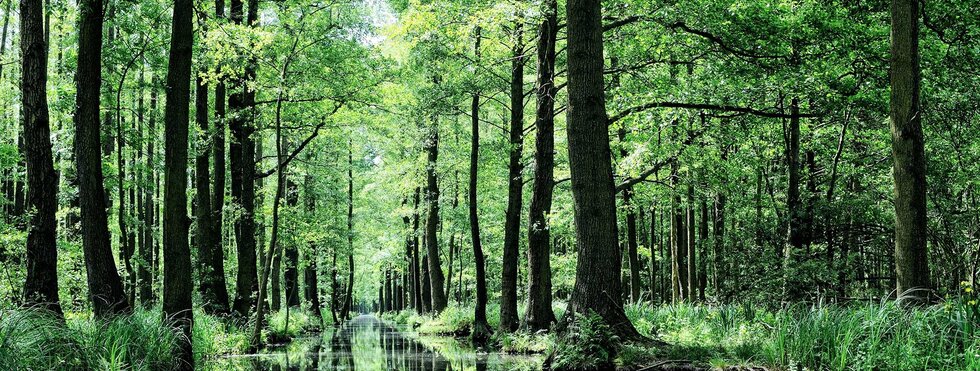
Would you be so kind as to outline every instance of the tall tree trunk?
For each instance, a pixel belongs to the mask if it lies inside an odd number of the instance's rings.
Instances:
[[[542,5],[543,18],[539,30],[537,45],[537,67],[535,127],[536,131],[534,160],[535,168],[529,211],[528,242],[528,302],[524,320],[526,328],[530,331],[547,330],[556,319],[552,307],[552,290],[550,257],[551,243],[548,216],[552,206],[554,182],[554,126],[555,96],[557,92],[554,82],[558,25],[557,16],[557,0],[545,0]]]
[[[174,0],[173,24],[168,68],[165,113],[165,211],[163,221],[164,232],[163,236],[164,252],[163,313],[167,321],[172,321],[183,333],[180,349],[180,363],[176,368],[190,370],[195,367],[191,341],[191,332],[193,319],[192,302],[193,283],[190,273],[192,269],[190,248],[188,243],[187,182],[189,107],[192,49],[193,37],[192,32],[193,2],[189,0]]]
[[[628,186],[623,189],[623,206],[626,212],[625,216],[627,229],[626,238],[627,255],[629,268],[629,286],[630,296],[629,298],[631,303],[638,303],[640,299],[640,266],[638,252],[637,229],[636,212],[633,205],[633,201],[634,191],[632,186]],[[617,131],[619,140],[622,146],[626,138],[626,131],[622,127]],[[625,158],[629,155],[624,146],[620,150],[620,157]]]
[[[20,4],[21,63],[22,73],[20,88],[22,99],[22,112],[28,193],[27,202],[32,212],[27,224],[27,246],[26,262],[27,270],[23,292],[25,305],[45,309],[60,318],[63,314],[59,301],[57,258],[57,227],[56,214],[58,207],[57,192],[57,177],[54,169],[46,88],[47,78],[46,42],[42,22],[43,5],[40,0],[22,0]],[[6,16],[3,36],[6,38]]]
[[[441,268],[437,232],[439,220],[439,197],[440,193],[437,181],[436,169],[437,165],[439,138],[438,116],[434,115],[432,125],[429,129],[429,135],[425,142],[425,147],[427,154],[427,165],[426,169],[427,179],[426,199],[427,209],[426,230],[425,234],[429,272],[428,276],[431,289],[431,308],[435,313],[439,313],[447,306],[444,288],[444,275]]]
[[[214,226],[214,219],[215,215],[212,209],[209,157],[210,153],[208,143],[210,134],[208,108],[208,89],[201,76],[196,78],[195,116],[199,131],[198,143],[202,143],[196,154],[195,162],[197,207],[195,211],[197,222],[197,232],[200,286],[202,305],[206,312],[212,314],[223,314],[228,312],[228,293],[226,289],[223,256],[221,248],[221,236]]]
[[[725,248],[725,238],[727,197],[724,192],[719,192],[716,196],[714,206],[713,245],[713,261],[714,287],[715,295],[720,297],[726,287],[726,280],[729,274]]]
[[[926,159],[924,149],[924,139],[921,122],[920,91],[921,74],[919,62],[919,2],[914,0],[891,0],[890,120],[891,125],[895,210],[895,260],[897,291],[898,295],[922,300],[928,298],[931,281],[928,263],[927,244]]]
[[[102,171],[101,123],[100,119],[102,34],[104,15],[102,0],[82,0],[79,5],[80,18],[79,25],[78,70],[76,74],[75,152],[79,185],[80,208],[82,216],[82,238],[90,297],[95,315],[102,318],[116,314],[129,312],[131,308],[124,291],[112,254],[108,229],[107,203]]]
[[[154,235],[156,220],[156,207],[154,195],[155,183],[155,154],[157,103],[157,78],[152,77],[150,87],[150,113],[148,121],[146,150],[147,154],[145,166],[147,170],[146,183],[143,188],[144,219],[143,242],[140,249],[140,262],[138,271],[139,293],[141,304],[145,307],[149,307],[155,300],[154,296],[153,283],[155,270],[156,246]]]
[[[500,331],[505,332],[514,332],[519,325],[517,311],[517,283],[519,259],[520,225],[522,208],[523,184],[522,168],[523,142],[523,112],[524,98],[523,83],[524,61],[523,28],[521,20],[517,20],[514,26],[515,37],[512,55],[510,90],[509,163],[508,170],[508,204],[505,217],[505,221],[500,304]]]
[[[698,250],[701,257],[701,264],[699,264],[698,277],[698,299],[703,302],[705,299],[705,292],[707,281],[707,262],[708,242],[709,230],[708,219],[708,205],[706,200],[702,198],[700,205],[699,238]]]
[[[805,243],[804,218],[804,211],[801,204],[800,187],[800,130],[799,105],[798,98],[793,97],[791,101],[791,114],[787,146],[787,159],[789,176],[787,196],[787,210],[789,214],[789,225],[788,240],[783,254],[783,302],[797,301],[802,295],[799,285],[792,270],[796,270],[796,261]]]
[[[229,128],[234,138],[230,145],[230,165],[232,169],[232,200],[242,212],[236,222],[236,235],[238,267],[235,296],[233,310],[239,317],[247,317],[251,308],[257,303],[254,295],[258,291],[255,213],[255,183],[254,179],[255,167],[255,143],[252,137],[253,129],[251,119],[254,114],[250,109],[250,96],[255,96],[249,92],[248,82],[254,74],[254,67],[250,62],[244,79],[237,82],[229,98],[228,107],[231,112]],[[231,0],[230,5],[230,19],[235,24],[243,24],[243,3],[239,0]],[[253,0],[249,0],[248,19],[247,25],[252,26],[253,20],[256,16],[258,3]]]
[[[671,187],[674,191],[671,200],[671,220],[670,229],[671,271],[672,303],[677,304],[684,300],[686,295],[685,287],[686,275],[686,248],[687,244],[684,224],[685,218],[681,203],[680,193],[678,181],[678,167],[676,161],[671,167],[671,177],[670,181]]]
[[[471,106],[471,140],[467,198],[468,196],[468,214],[472,247],[474,258],[476,286],[476,298],[473,328],[471,333],[473,343],[480,345],[485,344],[489,339],[491,330],[487,322],[486,306],[488,299],[486,279],[485,257],[482,248],[478,212],[477,186],[479,162],[480,131],[479,127],[480,113],[480,95],[478,91],[472,95]],[[478,63],[480,56],[481,30],[478,25],[475,30],[475,41],[474,52]]]
[[[315,314],[318,322],[322,325],[323,320],[322,315],[321,304],[319,296],[319,280],[318,261],[320,254],[319,244],[311,241],[308,244],[310,253],[307,257],[308,265],[304,273],[305,289],[306,293],[305,296],[310,305],[311,312]],[[306,217],[311,219],[315,217],[316,201],[314,190],[313,177],[308,169],[304,179],[304,190]],[[307,161],[312,161],[312,155],[308,155]]]
[[[698,280],[697,261],[698,257],[697,250],[697,246],[695,216],[695,208],[696,203],[692,183],[694,179],[689,179],[687,187],[687,202],[686,207],[687,217],[686,228],[687,238],[686,242],[687,254],[687,273],[686,277],[687,283],[687,290],[685,296],[691,303],[697,300],[697,289],[699,286]]]
[[[353,239],[354,235],[353,224],[353,212],[354,202],[353,195],[354,191],[353,168],[353,144],[350,138],[348,144],[348,198],[347,226],[348,254],[348,277],[347,288],[345,298],[341,312],[341,318],[347,321],[352,305],[353,284],[355,275],[354,272],[355,269],[353,257]]]
[[[622,295],[620,278],[621,256],[617,243],[616,207],[603,84],[603,53],[601,9],[599,0],[570,0],[567,7],[568,47],[568,90],[569,100],[568,123],[568,142],[578,259],[575,284],[565,317],[570,321],[577,315],[586,315],[591,312],[598,314],[623,341],[639,339],[640,335],[625,314],[620,299]]]
[[[283,276],[285,285],[286,305],[290,307],[297,307],[300,305],[299,292],[299,274],[298,270],[299,264],[299,253],[297,247],[294,242],[284,243],[285,268]],[[286,205],[295,210],[298,206],[299,197],[298,186],[293,180],[287,180],[286,199]]]
[[[423,303],[422,282],[428,280],[428,276],[422,274],[420,262],[419,241],[418,235],[420,219],[419,210],[421,188],[416,186],[414,193],[413,200],[412,231],[410,236],[411,242],[411,248],[412,252],[410,257],[414,272],[413,277],[413,282],[414,300],[413,304],[417,313],[425,313],[428,309],[428,304]]]

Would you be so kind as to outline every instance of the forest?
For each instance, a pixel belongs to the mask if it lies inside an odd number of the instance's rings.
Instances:
[[[0,0],[0,370],[25,370],[980,370],[980,121],[980,3],[976,0],[238,0]]]

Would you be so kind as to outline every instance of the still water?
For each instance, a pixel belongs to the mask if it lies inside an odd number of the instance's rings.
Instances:
[[[363,371],[386,370],[427,371],[474,370],[481,371],[528,370],[540,370],[543,359],[539,356],[525,356],[478,352],[465,342],[448,337],[419,337],[404,328],[397,328],[380,321],[375,317],[364,315],[353,319],[343,326],[328,329],[318,336],[296,340],[288,346],[273,348],[259,354],[218,358],[207,361],[202,368],[209,370],[266,370],[275,371],[340,370]]]

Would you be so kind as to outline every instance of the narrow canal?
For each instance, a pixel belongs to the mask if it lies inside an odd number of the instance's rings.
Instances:
[[[297,339],[289,345],[271,348],[259,354],[225,357],[208,360],[202,367],[209,370],[266,370],[275,371],[340,370],[363,371],[386,370],[425,371],[476,370],[481,371],[528,370],[540,370],[543,359],[539,356],[515,355],[478,351],[474,349],[465,341],[443,336],[420,336],[409,329],[394,327],[369,314],[354,318],[342,326],[329,328],[319,335]]]

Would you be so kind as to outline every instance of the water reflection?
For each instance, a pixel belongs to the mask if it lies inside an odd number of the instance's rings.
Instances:
[[[400,331],[371,316],[359,316],[342,326],[326,331],[320,336],[293,342],[288,346],[271,350],[257,355],[235,356],[211,360],[202,365],[204,369],[217,370],[259,370],[282,371],[335,370],[365,371],[380,370],[421,371],[465,371],[541,370],[541,358],[533,356],[518,356],[480,353],[453,339],[444,337],[424,338],[420,341],[408,338]]]

